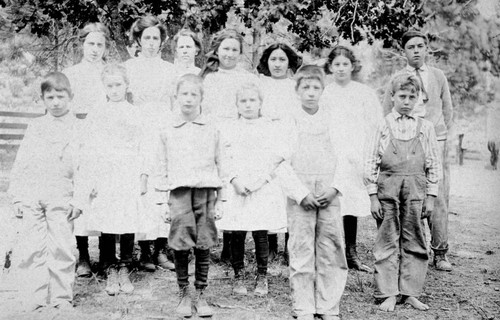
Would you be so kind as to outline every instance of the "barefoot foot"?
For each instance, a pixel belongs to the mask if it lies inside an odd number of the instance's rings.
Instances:
[[[387,298],[380,304],[379,309],[386,312],[393,312],[395,308],[396,301],[396,297],[394,296],[392,296]]]
[[[429,310],[429,306],[421,302],[415,297],[407,297],[405,301],[405,303],[410,305],[415,309],[424,311]]]

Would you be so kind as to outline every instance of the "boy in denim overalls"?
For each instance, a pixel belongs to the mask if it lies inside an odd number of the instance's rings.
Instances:
[[[384,311],[394,311],[397,296],[402,295],[403,301],[420,310],[428,310],[428,306],[417,299],[423,289],[429,259],[423,219],[433,213],[435,199],[438,193],[438,182],[442,173],[437,141],[432,123],[413,114],[413,109],[417,101],[421,83],[414,75],[399,74],[392,79],[391,84],[393,108],[380,125],[374,138],[366,164],[365,181],[371,201],[371,213],[377,221],[378,233],[373,253],[375,257],[375,298],[384,300],[379,308]]]

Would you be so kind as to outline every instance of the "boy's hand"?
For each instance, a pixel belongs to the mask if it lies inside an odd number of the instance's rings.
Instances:
[[[23,206],[21,202],[17,202],[13,204],[13,208],[14,214],[16,218],[22,219],[24,214],[24,210]]]
[[[170,224],[171,222],[170,208],[168,204],[169,203],[163,203],[161,204],[160,205],[159,203],[161,216],[164,222]]]
[[[330,204],[337,195],[338,194],[338,190],[334,188],[328,188],[325,192],[317,197],[316,196],[316,201],[319,203],[321,208],[324,208],[330,205]]]
[[[216,201],[215,204],[215,209],[214,218],[216,221],[221,219],[223,216],[223,201]]]
[[[310,193],[302,200],[300,204],[304,209],[308,211],[310,210],[314,210],[320,207],[320,205],[318,201],[317,201],[312,193]]]
[[[426,199],[424,200],[421,217],[423,219],[427,218],[431,216],[434,210],[435,196],[431,195],[427,195]]]
[[[76,219],[82,214],[82,210],[79,209],[72,206],[71,206],[69,210],[68,219],[68,221],[72,221]]]
[[[371,209],[370,207],[371,213],[372,215],[375,220],[383,220],[384,217],[381,205],[379,200],[377,194],[372,194],[371,196],[370,194]]]
[[[147,193],[148,189],[148,176],[143,174],[141,176],[140,187],[140,191],[141,195],[145,195]]]
[[[240,182],[238,178],[234,178],[231,182],[231,183],[235,189],[236,193],[240,195],[245,196],[249,195],[252,192],[247,187]]]

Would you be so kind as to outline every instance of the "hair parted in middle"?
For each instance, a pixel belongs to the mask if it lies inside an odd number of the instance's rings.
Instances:
[[[297,71],[295,75],[296,85],[295,89],[297,90],[302,82],[302,81],[307,80],[316,80],[320,82],[323,88],[324,88],[325,84],[325,74],[322,68],[316,65],[302,65]]]
[[[122,77],[127,87],[126,95],[125,97],[126,101],[127,101],[132,104],[133,102],[133,94],[128,89],[130,82],[127,72],[127,70],[125,66],[121,64],[115,63],[110,63],[105,66],[101,74],[101,81],[105,82],[104,81],[105,77],[109,75],[118,75]]]
[[[190,83],[194,84],[198,86],[200,90],[200,94],[203,99],[204,90],[203,87],[203,79],[198,75],[188,73],[184,75],[179,78],[176,84],[176,96],[181,86],[185,83]]]
[[[233,29],[224,29],[215,34],[212,40],[209,52],[206,54],[207,60],[200,74],[204,79],[208,73],[218,72],[219,66],[219,58],[217,52],[222,42],[227,39],[234,39],[238,41],[240,45],[240,55],[243,51],[243,43],[244,39],[240,33]]]
[[[145,15],[135,21],[132,26],[130,32],[130,42],[136,42],[140,47],[141,45],[140,40],[142,36],[143,31],[148,28],[152,27],[156,27],[159,29],[160,33],[161,44],[163,44],[167,37],[167,32],[165,27],[158,19],[158,18],[152,15]]]
[[[270,56],[275,50],[280,49],[285,52],[288,59],[288,67],[294,74],[302,63],[302,58],[288,45],[284,43],[275,43],[272,44],[264,50],[257,67],[257,71],[262,74],[266,76],[271,76],[271,74],[268,65],[268,61]]]
[[[352,77],[354,78],[357,73],[361,70],[361,66],[359,62],[356,58],[354,54],[353,50],[345,46],[337,45],[332,49],[327,58],[327,60],[324,66],[324,70],[327,75],[332,73],[330,69],[332,64],[333,60],[339,56],[343,56],[350,60],[350,61],[353,66]]]
[[[202,52],[202,43],[196,33],[189,29],[182,29],[173,37],[171,46],[172,52],[175,52],[177,47],[178,39],[183,36],[190,37],[193,39],[196,49],[197,49],[196,56]]]

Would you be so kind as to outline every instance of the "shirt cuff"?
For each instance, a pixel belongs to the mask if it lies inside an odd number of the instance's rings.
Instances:
[[[377,184],[368,184],[366,187],[369,195],[376,194],[378,193],[378,188]]]
[[[438,192],[439,188],[438,184],[431,183],[427,183],[427,195],[438,196]]]
[[[306,187],[302,186],[297,186],[297,187],[296,191],[295,189],[292,195],[293,199],[300,205],[300,204],[310,193],[310,192]]]

